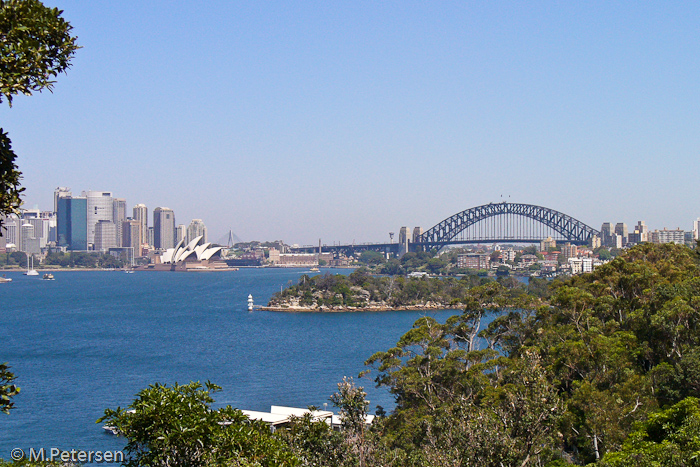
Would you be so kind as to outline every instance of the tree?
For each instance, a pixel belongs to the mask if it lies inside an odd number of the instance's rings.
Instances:
[[[366,441],[366,424],[367,410],[369,403],[366,399],[366,393],[362,387],[356,387],[352,379],[344,377],[342,382],[338,383],[338,392],[334,393],[330,399],[333,404],[340,409],[340,415],[345,443],[348,447],[349,453],[357,458],[357,465],[364,467],[370,454],[371,449],[368,449],[368,444]]]
[[[25,190],[20,185],[21,174],[17,169],[15,163],[16,155],[11,147],[11,142],[7,134],[0,127],[0,237],[2,234],[2,216],[14,213],[21,204],[20,194]]]
[[[384,263],[386,260],[384,256],[379,252],[368,250],[361,252],[359,259],[359,262],[369,265],[378,265]]]
[[[14,374],[9,371],[9,367],[3,363],[0,366],[0,411],[8,415],[11,408],[12,409],[14,405],[11,398],[20,392],[20,388],[11,383],[15,380]]]
[[[227,406],[216,410],[209,408],[214,401],[209,393],[219,391],[220,387],[208,382],[203,386],[197,381],[184,385],[169,386],[156,384],[141,391],[128,410],[119,408],[115,410],[108,409],[98,423],[105,422],[128,440],[126,447],[129,457],[126,462],[126,466],[136,467],[141,465],[182,467],[243,465],[278,466],[299,466],[299,461],[282,441],[273,436],[267,424],[250,420],[240,411]]]
[[[633,465],[666,467],[685,466],[698,466],[698,452],[700,452],[700,405],[697,398],[687,398],[668,409],[651,415],[648,420],[638,425],[636,429],[624,443],[620,451],[608,453],[599,464],[604,467],[620,467]]]
[[[71,35],[72,26],[60,16],[64,13],[56,8],[48,8],[37,0],[0,0],[0,103],[5,98],[12,107],[12,97],[18,94],[31,95],[44,89],[52,90],[57,75],[66,71],[70,66],[70,62],[78,48],[75,37]],[[23,190],[20,186],[21,173],[15,163],[16,156],[11,147],[11,142],[5,131],[0,127],[0,228],[2,215],[7,215],[15,212],[21,204],[20,196]]]

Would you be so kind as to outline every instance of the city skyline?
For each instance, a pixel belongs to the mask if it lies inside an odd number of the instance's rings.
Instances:
[[[72,199],[85,200],[90,207],[90,196],[98,199],[92,203],[100,205],[100,197],[109,195],[109,209],[102,205],[102,210],[109,210],[112,214],[113,222],[118,225],[127,220],[134,222],[141,226],[139,230],[143,235],[142,243],[147,244],[156,249],[164,249],[171,248],[182,238],[190,240],[200,235],[208,242],[208,228],[202,219],[192,218],[188,224],[178,223],[174,214],[174,210],[164,206],[157,206],[151,210],[143,203],[134,204],[130,210],[126,199],[113,197],[112,192],[96,191],[81,191],[80,196],[73,196]],[[636,224],[629,224],[625,221],[603,222],[600,227],[591,225],[588,226],[600,231],[601,245],[611,247],[621,247],[627,243],[628,235],[630,239],[635,239],[632,243],[643,241],[651,241],[651,234],[661,232],[683,231],[697,239],[700,232],[700,216],[687,225],[670,228],[666,227],[650,226],[643,220],[638,220]],[[399,229],[394,229],[399,233],[395,240],[396,232],[390,232],[389,242],[405,243],[407,237],[410,242],[416,242],[416,236],[421,234],[425,229],[421,226],[413,227],[412,237],[408,238],[408,226],[403,226]],[[63,196],[71,197],[72,192],[70,187],[55,187],[54,192],[54,205],[57,209]],[[161,226],[156,226],[158,219],[163,211],[170,214],[165,233],[157,234]],[[610,233],[618,234],[621,242],[618,246],[610,242]],[[36,206],[30,209],[23,206],[23,211],[34,212],[51,212]],[[247,239],[242,242],[259,241],[286,241],[283,237],[275,239]],[[213,243],[226,244],[228,235],[224,235],[218,240],[212,240]],[[387,243],[386,239],[362,241],[357,243]],[[162,245],[159,234],[168,238],[172,237],[172,241]],[[320,239],[324,245],[340,245],[342,242],[324,242]],[[95,242],[90,240],[90,228],[88,226],[87,243],[91,245]],[[91,226],[91,215],[87,214],[86,224]],[[152,237],[150,242],[146,237],[150,228]],[[121,232],[119,232],[117,244],[121,244]],[[60,228],[56,233],[57,238],[61,236]],[[504,243],[503,239],[495,243]],[[151,219],[149,223],[149,211]],[[118,210],[122,213],[117,215]],[[58,211],[52,212],[57,215]]]
[[[0,107],[0,118],[12,141],[24,179],[26,207],[48,207],[56,185],[104,188],[151,207],[169,206],[184,219],[204,218],[214,241],[232,231],[245,240],[284,240],[301,244],[384,241],[402,226],[429,228],[455,212],[503,199],[553,208],[597,228],[604,222],[646,223],[651,229],[689,229],[700,212],[693,199],[700,160],[698,65],[700,5],[616,3],[563,4],[554,2],[481,4],[450,2],[435,4],[314,3],[296,4],[212,1],[200,6],[178,1],[167,6],[128,1],[113,5],[66,0],[46,3],[62,9],[82,45],[68,74],[59,76],[53,93],[16,97],[12,108]]]

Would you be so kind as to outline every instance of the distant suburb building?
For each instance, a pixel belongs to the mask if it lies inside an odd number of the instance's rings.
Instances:
[[[490,256],[486,254],[476,253],[458,254],[457,263],[457,267],[464,269],[489,269],[490,265]]]
[[[670,230],[665,229],[661,230],[656,230],[650,233],[650,238],[651,242],[659,244],[668,243],[684,244],[685,240],[685,232],[680,229]]]
[[[315,253],[280,253],[276,248],[269,248],[268,259],[274,266],[291,267],[297,267],[316,266],[319,264],[319,260],[323,260],[329,263],[333,260],[333,253],[321,253],[320,255]]]

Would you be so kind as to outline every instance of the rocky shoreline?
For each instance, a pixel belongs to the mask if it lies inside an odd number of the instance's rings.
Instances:
[[[372,312],[395,311],[415,311],[428,310],[432,311],[447,310],[454,310],[458,311],[461,309],[459,304],[453,304],[451,305],[429,302],[421,304],[393,306],[382,304],[371,305],[356,307],[340,305],[334,306],[314,306],[290,305],[263,306],[258,309],[265,311],[284,312],[299,312],[322,313],[345,312]]]

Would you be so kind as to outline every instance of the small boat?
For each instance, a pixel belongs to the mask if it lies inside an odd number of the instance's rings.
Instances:
[[[44,280],[55,280],[53,274],[49,273],[45,273],[42,278]]]
[[[0,283],[3,283],[12,282],[12,280],[11,278],[7,278],[4,273],[1,278],[0,276]]]
[[[310,270],[310,272],[320,272],[320,269],[317,267],[312,267]]]

